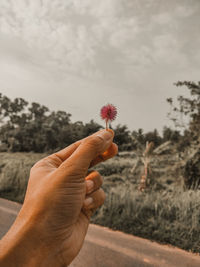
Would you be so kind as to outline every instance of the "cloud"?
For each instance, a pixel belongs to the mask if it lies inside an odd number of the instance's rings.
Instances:
[[[104,0],[100,1],[94,0],[70,0],[66,1],[58,0],[33,1],[17,0],[2,0],[0,4],[1,11],[0,24],[0,31],[7,34],[21,38],[30,47],[35,49],[35,53],[44,53],[46,60],[49,64],[54,64],[59,69],[85,77],[97,79],[109,79],[107,72],[107,65],[111,64],[116,72],[121,72],[125,79],[129,74],[131,66],[135,73],[143,67],[145,69],[151,65],[160,62],[171,64],[175,58],[182,58],[184,65],[187,60],[187,52],[184,56],[182,52],[185,41],[184,36],[181,36],[183,30],[189,31],[184,28],[187,19],[194,15],[198,6],[197,1],[193,0],[194,5],[189,5],[187,1],[170,1],[160,4],[160,2],[154,0],[144,1]],[[112,68],[110,68],[110,76],[112,81]],[[126,65],[129,72],[126,73]]]
[[[51,4],[51,1],[44,1],[42,6],[41,1],[32,1],[28,2],[24,1],[8,2],[10,6],[9,11],[3,0],[4,12],[0,20],[0,28],[1,32],[11,35],[14,35],[22,39],[32,48],[34,47],[37,51],[42,51],[48,56],[46,56],[49,61],[56,62],[58,66],[62,66],[64,63],[64,68],[79,73],[84,73],[88,66],[90,68],[94,67],[93,56],[94,52],[92,47],[94,42],[89,42],[89,34],[85,26],[80,24],[74,25],[71,23],[65,23],[58,20],[52,11],[61,1],[54,1],[58,4]]]
[[[82,1],[73,0],[65,2],[60,0],[50,1],[23,1],[19,0],[13,1],[2,0],[1,4],[2,11],[2,15],[0,19],[0,31],[7,34],[17,36],[26,42],[30,48],[34,48],[39,51],[43,51],[46,55],[47,60],[55,63],[59,68],[83,76],[91,78],[99,78],[104,76],[104,66],[98,64],[98,58],[97,51],[104,57],[104,50],[118,49],[120,50],[127,42],[131,43],[138,31],[138,27],[136,19],[132,18],[127,19],[122,11],[127,7],[123,5],[123,1],[105,0],[99,2],[96,0],[92,1],[88,0]],[[117,50],[114,57],[117,58]]]
[[[186,77],[190,79],[198,77],[198,70],[200,66],[200,60],[199,47],[200,43],[199,32],[199,17],[200,5],[198,0],[171,0],[167,1],[145,0],[70,0],[66,1],[60,0],[29,1],[25,0],[0,0],[0,52],[1,60],[0,64],[1,72],[1,83],[10,87],[28,87],[31,91],[35,87],[38,94],[42,89],[46,92],[43,97],[47,94],[48,90],[52,90],[52,106],[55,98],[54,86],[63,95],[69,96],[70,88],[73,90],[72,101],[76,102],[78,91],[81,98],[77,104],[81,106],[82,100],[85,96],[87,104],[83,103],[84,109],[88,109],[87,99],[98,97],[97,102],[113,99],[120,106],[126,110],[128,102],[130,112],[139,114],[141,103],[145,103],[145,109],[150,110],[149,99],[153,100],[153,95],[157,95],[157,108],[165,97],[169,88],[169,95],[173,92],[172,83],[179,79]],[[132,120],[131,116],[127,119],[125,111],[121,121],[127,122]],[[158,116],[156,106],[152,108],[154,116]],[[134,123],[138,125],[140,122],[135,119]],[[162,121],[160,112],[158,121]],[[95,109],[95,102],[90,105]],[[146,122],[146,114],[142,117]],[[12,76],[15,81],[12,86]]]

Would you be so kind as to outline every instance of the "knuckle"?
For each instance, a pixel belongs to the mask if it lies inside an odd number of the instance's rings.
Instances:
[[[62,162],[62,161],[60,157],[55,154],[53,154],[47,157],[48,162],[54,163],[57,167],[58,166],[63,163]]]
[[[79,142],[77,140],[76,142],[70,145],[72,149],[72,150],[76,150],[78,148],[79,144]]]
[[[103,183],[103,178],[100,174],[100,185],[104,184]]]
[[[45,159],[42,159],[38,161],[31,167],[31,171],[33,171],[37,168],[43,164],[44,160]]]
[[[103,189],[99,189],[99,199],[101,206],[103,204],[106,198],[105,191],[104,193]]]
[[[98,147],[102,145],[104,142],[104,141],[101,137],[97,136],[90,136],[86,142],[88,146],[94,147]]]
[[[92,171],[91,176],[92,180],[94,181],[95,185],[96,188],[100,187],[103,183],[103,179],[101,175],[98,171]]]
[[[100,175],[101,174],[97,171],[95,170],[94,169],[93,174],[95,177],[99,177]]]
[[[93,173],[93,177],[99,180],[100,182],[102,178],[100,173],[98,171],[94,171]]]

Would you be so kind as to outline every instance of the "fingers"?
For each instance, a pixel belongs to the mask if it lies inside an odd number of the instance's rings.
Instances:
[[[103,179],[100,174],[96,171],[91,171],[85,179],[86,179],[86,197],[83,204],[82,210],[88,219],[90,219],[90,218],[96,209],[100,207],[104,202],[106,197],[104,192],[103,189],[100,188],[103,182]]]
[[[35,166],[38,165],[46,166],[48,165],[49,167],[58,168],[63,162],[64,161],[69,157],[70,157],[73,152],[77,149],[81,142],[82,141],[77,141],[77,142],[72,144],[65,148],[42,159],[35,164]]]
[[[55,168],[58,168],[63,162],[64,161],[71,156],[72,153],[78,148],[81,143],[81,141],[77,141],[77,142],[45,158],[43,160],[47,161],[52,164]],[[95,166],[96,165],[101,162],[105,161],[115,156],[118,152],[118,146],[114,143],[112,143],[110,147],[104,152],[91,161],[90,166],[91,167]]]
[[[91,167],[99,163],[107,160],[115,156],[118,152],[118,146],[114,143],[112,143],[110,147],[103,153],[99,155],[94,159],[92,161],[90,165],[90,167]]]
[[[63,149],[53,154],[54,155],[55,155],[62,160],[62,162],[66,160],[78,147],[81,143],[81,139],[80,141],[78,141]]]
[[[96,139],[98,137],[102,138],[102,132],[106,132],[105,131],[104,129],[103,131],[99,131],[96,133],[83,139],[78,141],[63,149],[45,158],[44,160],[47,160],[52,166],[57,168],[73,154],[79,146],[83,143],[87,143],[89,147],[89,144],[94,145],[95,141],[93,140]],[[113,138],[114,132],[111,130],[106,131],[109,135],[110,132]]]
[[[86,234],[88,227],[89,222],[92,215],[96,210],[98,208],[104,203],[106,196],[103,190],[101,188],[92,193],[87,196],[83,204],[81,211],[82,211],[79,216],[80,222],[83,226],[85,230],[85,234]]]
[[[82,142],[86,140],[91,138],[92,137],[101,133],[103,131],[97,131],[99,132],[95,133],[94,134],[83,139],[78,141],[67,147],[53,154],[54,155],[55,155],[61,159],[63,161],[65,161],[79,146]],[[113,134],[115,133],[111,130],[108,131],[112,133]]]
[[[61,164],[60,168],[65,170],[69,173],[69,168],[72,173],[76,172],[77,174],[77,170],[85,170],[86,172],[90,165],[93,159],[97,157],[98,154],[101,154],[107,150],[111,145],[113,140],[114,134],[112,130],[102,130],[82,140],[82,141],[77,148],[69,158]]]
[[[95,191],[101,187],[103,183],[103,179],[101,175],[100,176],[99,172],[95,171],[91,171],[85,179],[86,181],[85,180],[86,186],[86,194],[89,194],[93,192],[94,191]]]
[[[99,189],[92,193],[84,200],[83,207],[82,209],[87,216],[91,216],[93,212],[103,204],[105,200],[106,196],[103,190],[103,189],[99,188],[101,189]]]

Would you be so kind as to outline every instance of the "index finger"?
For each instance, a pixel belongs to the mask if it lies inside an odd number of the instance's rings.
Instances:
[[[62,161],[60,162],[63,162],[69,158],[76,150],[80,145],[81,143],[87,139],[92,136],[94,136],[103,131],[104,130],[101,130],[97,132],[78,141],[59,151],[58,151],[48,157],[55,157],[60,158],[58,159]]]
[[[90,167],[92,167],[111,158],[115,156],[118,152],[118,146],[114,143],[112,143],[110,147],[103,153],[99,155],[94,159],[92,161],[90,165]]]
[[[81,143],[81,141],[84,139],[80,140],[74,143],[63,149],[59,151],[54,153],[53,155],[57,156],[62,162],[66,160],[78,147]]]

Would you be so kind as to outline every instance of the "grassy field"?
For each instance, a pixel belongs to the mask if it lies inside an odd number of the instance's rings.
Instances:
[[[155,158],[152,164],[152,182],[148,189],[143,193],[138,190],[138,186],[142,169],[141,161],[136,171],[132,172],[132,168],[138,158],[135,154],[128,154],[117,156],[105,163],[100,164],[96,168],[104,178],[104,182],[103,186],[107,197],[105,203],[96,213],[92,218],[92,222],[98,224],[139,236],[163,243],[168,243],[187,250],[200,253],[200,242],[199,238],[200,228],[200,191],[184,191],[181,173],[178,164],[177,155],[165,155]],[[28,179],[30,168],[36,161],[45,156],[44,154],[22,153],[0,153],[0,197],[2,197],[21,202],[23,201]]]
[[[45,156],[44,154],[24,153],[0,153],[0,197],[5,198],[22,203],[24,198],[28,181],[30,169],[34,164],[36,162],[40,159]]]

